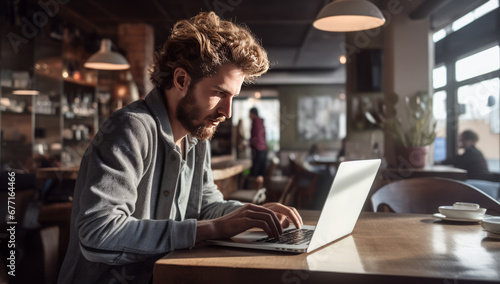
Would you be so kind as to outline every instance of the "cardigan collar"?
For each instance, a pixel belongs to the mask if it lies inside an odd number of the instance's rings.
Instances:
[[[146,96],[145,100],[146,104],[150,111],[152,116],[156,121],[159,126],[162,138],[168,142],[173,147],[175,147],[174,139],[170,121],[168,116],[166,94],[156,87]],[[198,139],[194,137],[190,134],[186,136],[188,148],[187,149],[188,151],[198,143]]]

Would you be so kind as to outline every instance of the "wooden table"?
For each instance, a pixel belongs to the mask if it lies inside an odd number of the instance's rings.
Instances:
[[[58,267],[62,266],[62,262],[66,253],[67,247],[69,243],[70,227],[71,218],[72,202],[62,202],[64,203],[59,203],[43,204],[40,209],[38,220],[42,226],[46,227],[53,226],[57,226],[59,229],[58,252],[59,256],[58,261]]]
[[[224,248],[202,244],[190,250],[180,250],[172,252],[156,262],[154,273],[154,283],[436,283],[445,284],[449,283],[500,282],[500,241],[487,238],[479,223],[453,223],[445,222],[427,215],[363,212],[352,234],[344,238],[308,254],[288,254],[279,252]],[[303,218],[309,223],[314,223],[318,216],[318,212],[302,211]]]
[[[310,164],[315,165],[325,165],[332,174],[335,174],[336,171],[342,161],[338,160],[336,157],[332,156],[324,156],[314,155],[312,159],[309,162]]]
[[[383,176],[385,180],[397,180],[407,178],[434,177],[438,177],[454,179],[459,180],[467,180],[467,171],[462,169],[456,168],[451,166],[441,165],[430,165],[421,169],[417,169],[405,167],[397,168],[387,168],[383,170]]]
[[[40,168],[36,170],[36,178],[39,179],[56,179],[60,181],[65,180],[76,180],[78,175],[79,168],[77,167],[70,167],[66,168],[60,167],[52,167],[50,168]]]

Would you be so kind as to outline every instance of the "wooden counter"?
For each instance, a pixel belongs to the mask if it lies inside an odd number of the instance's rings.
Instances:
[[[214,180],[223,194],[226,196],[235,190],[238,186],[239,181],[238,180],[241,173],[250,168],[252,163],[250,159],[238,160],[235,159],[231,156],[212,157],[212,171]],[[36,170],[36,179],[56,179],[60,181],[65,180],[76,180],[79,168],[41,168]]]
[[[76,180],[77,178],[78,173],[79,169],[78,167],[51,167],[49,168],[40,168],[36,170],[36,178],[39,179],[58,179],[59,181],[64,180]]]
[[[212,163],[212,169],[213,177],[215,181],[226,179],[237,175],[250,168],[252,163],[251,160],[230,160],[221,162]]]
[[[229,196],[232,192],[239,188],[239,185],[242,172],[250,168],[252,163],[250,159],[238,160],[234,159],[232,156],[226,156],[222,157],[216,157],[212,158],[212,172],[215,184],[216,184],[225,197]]]

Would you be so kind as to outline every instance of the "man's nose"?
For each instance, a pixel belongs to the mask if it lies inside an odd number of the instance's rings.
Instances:
[[[227,120],[228,119],[232,116],[232,97],[228,97],[220,101],[219,110],[218,112],[225,116]]]

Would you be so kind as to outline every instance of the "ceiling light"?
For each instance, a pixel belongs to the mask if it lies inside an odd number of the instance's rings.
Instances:
[[[21,89],[23,90],[15,90],[11,93],[14,95],[39,95],[39,91],[35,90]]]
[[[340,55],[339,58],[339,62],[342,64],[346,64],[347,60],[346,56],[344,55]]]
[[[348,32],[366,30],[382,26],[385,22],[385,19],[381,11],[372,3],[366,0],[337,0],[325,6],[319,13],[313,24],[314,27],[320,30],[334,32]]]
[[[110,39],[102,39],[101,43],[101,47],[99,51],[90,57],[84,65],[86,68],[102,70],[124,70],[130,68],[128,61],[120,54],[116,52],[111,51],[111,47],[112,43]]]

